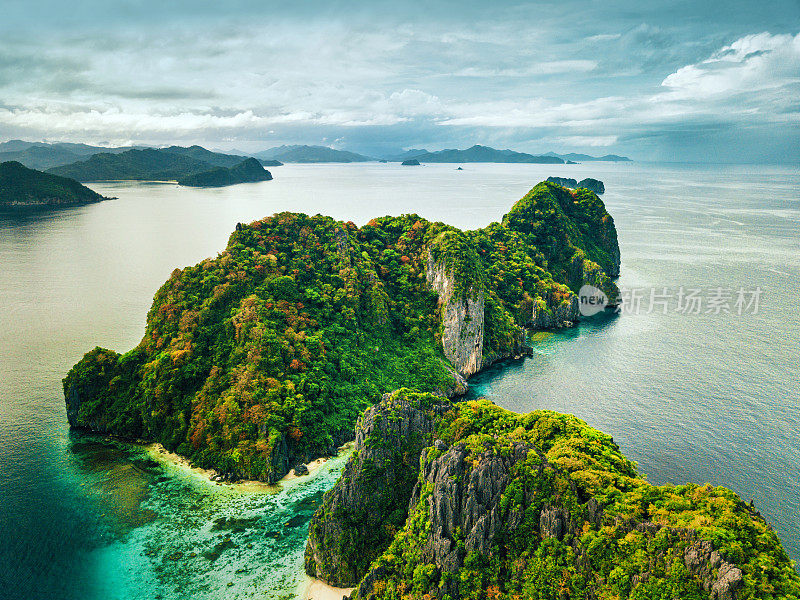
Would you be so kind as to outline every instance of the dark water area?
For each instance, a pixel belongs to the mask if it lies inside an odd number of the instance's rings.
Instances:
[[[793,298],[800,283],[800,176],[796,169],[769,167],[699,167],[651,165],[469,165],[457,172],[454,165],[429,165],[415,170],[378,165],[285,165],[273,181],[218,189],[189,189],[170,184],[112,183],[90,186],[114,200],[81,207],[0,216],[0,597],[17,599],[214,598],[294,598],[302,586],[301,565],[308,520],[322,493],[334,483],[342,462],[332,461],[314,480],[279,491],[243,491],[213,484],[160,460],[145,449],[69,432],[60,381],[82,354],[97,345],[125,352],[140,341],[152,296],[174,268],[195,263],[222,250],[236,224],[285,210],[327,214],[361,224],[376,216],[409,212],[474,229],[499,218],[534,184],[548,176],[597,177],[607,184],[604,200],[618,227],[622,254],[621,286],[645,291],[696,287],[763,288],[758,313],[688,314],[656,310],[584,321],[581,326],[536,340],[534,357],[485,372],[473,380],[475,390],[512,410],[549,409],[573,413],[612,436],[653,483],[694,481],[726,485],[754,503],[774,526],[791,557],[800,560],[800,343],[800,317]]]

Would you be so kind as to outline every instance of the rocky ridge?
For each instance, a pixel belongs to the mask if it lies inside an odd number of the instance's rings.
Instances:
[[[417,597],[444,598],[514,597],[537,598],[579,597],[599,600],[609,598],[666,598],[728,600],[751,598],[800,598],[800,580],[774,534],[758,513],[728,490],[706,486],[653,486],[642,480],[611,439],[572,417],[544,411],[516,416],[485,401],[459,403],[427,413],[420,424],[430,444],[419,453],[420,466],[409,499],[405,524],[390,541],[369,540],[370,556],[381,555],[365,569],[364,562],[337,561],[339,572],[348,572],[348,586],[360,578],[352,599]],[[345,504],[332,511],[330,497],[342,502],[340,479],[315,515],[309,538],[309,554],[321,552],[336,563],[338,551],[318,532],[335,530],[348,539],[349,548],[362,548],[363,539],[338,516],[353,509]],[[380,432],[373,428],[369,445],[361,442],[358,460],[364,465],[380,445]],[[364,485],[358,470],[347,470],[347,485],[356,504]],[[369,489],[399,494],[400,480],[388,477]],[[370,495],[370,519],[379,522],[381,501]],[[382,403],[404,402],[405,390],[386,397]],[[311,569],[309,574],[324,578],[328,572]]]

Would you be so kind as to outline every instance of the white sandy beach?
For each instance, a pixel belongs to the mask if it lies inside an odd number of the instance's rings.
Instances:
[[[339,600],[350,595],[354,588],[338,588],[330,586],[318,579],[312,579],[305,595],[305,600]]]

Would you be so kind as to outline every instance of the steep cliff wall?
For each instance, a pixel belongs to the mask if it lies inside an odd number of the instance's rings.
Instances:
[[[460,295],[456,293],[457,283],[453,267],[448,268],[444,259],[434,260],[431,250],[427,252],[426,271],[427,281],[438,294],[442,323],[442,343],[444,354],[462,376],[467,377],[476,373],[483,367],[484,297],[484,290],[471,288]]]
[[[358,584],[372,561],[382,553],[405,523],[410,496],[419,472],[419,456],[422,449],[432,444],[432,436],[436,419],[452,406],[446,399],[412,393],[404,390],[383,397],[380,403],[366,410],[357,423],[354,451],[337,484],[324,498],[311,523],[305,561],[307,573],[337,587],[352,587]]]
[[[570,416],[544,411],[518,416],[484,401],[454,403],[451,409],[433,415],[433,426],[425,422],[426,437],[433,442],[420,452],[420,469],[409,498],[407,519],[383,553],[364,570],[362,562],[349,574],[362,577],[351,599],[438,598],[586,598],[608,600],[614,598],[703,600],[800,599],[800,579],[769,525],[730,490],[705,486],[652,486],[637,474],[635,465],[626,459],[612,439]],[[349,526],[329,510],[327,528]],[[380,447],[380,431],[373,428],[371,445]],[[341,499],[341,480],[330,494]],[[349,543],[360,544],[357,534]],[[373,513],[372,520],[387,516]]]

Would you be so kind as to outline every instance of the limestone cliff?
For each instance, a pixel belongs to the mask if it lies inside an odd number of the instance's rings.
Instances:
[[[800,599],[800,580],[775,535],[758,513],[727,489],[693,485],[656,487],[644,481],[610,438],[573,417],[545,411],[518,416],[483,400],[440,406],[417,422],[429,444],[419,452],[418,479],[389,477],[375,483],[362,458],[352,458],[346,474],[329,494],[314,520],[323,527],[312,527],[308,555],[315,556],[324,545],[329,561],[348,574],[348,585],[361,578],[351,599],[413,598],[581,598],[604,600],[615,598],[680,598],[686,600]],[[367,506],[372,524],[389,518],[387,499],[409,498],[404,523],[390,542],[385,535],[377,545],[369,527],[366,538],[349,518],[362,502],[353,490],[369,490]],[[364,449],[394,446],[411,413],[404,407],[398,410],[394,428],[371,427]],[[365,568],[365,559],[354,563],[342,550],[362,556],[351,549],[370,548],[370,557],[381,554]],[[389,396],[368,414],[386,414],[395,400]],[[336,546],[320,533],[332,531],[348,544]],[[404,447],[412,461],[415,447]],[[311,564],[310,573],[325,576]]]
[[[483,365],[484,295],[483,289],[470,288],[462,295],[456,294],[456,276],[452,267],[448,269],[444,259],[435,260],[430,250],[427,255],[426,268],[426,280],[438,294],[442,321],[442,344],[445,355],[463,377],[468,377],[479,371]]]
[[[452,406],[446,399],[427,396],[403,391],[385,395],[382,402],[366,410],[357,423],[354,451],[343,472],[338,484],[325,496],[311,523],[305,561],[307,573],[337,587],[352,587],[358,584],[372,561],[382,553],[405,522],[410,496],[419,471],[419,455],[424,447],[431,445],[435,418]]]

